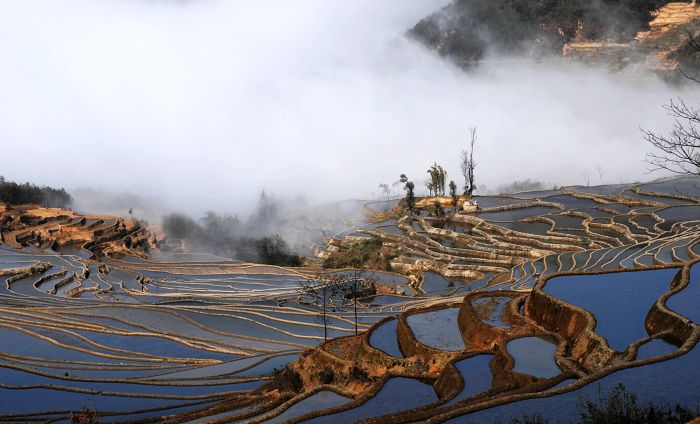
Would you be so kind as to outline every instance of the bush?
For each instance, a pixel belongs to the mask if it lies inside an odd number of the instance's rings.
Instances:
[[[369,380],[369,376],[365,370],[360,367],[356,364],[355,364],[350,368],[349,373],[349,377],[353,380],[358,380],[365,381]]]
[[[188,239],[200,230],[199,225],[191,218],[185,215],[179,214],[170,214],[163,217],[162,224],[164,233],[169,237],[177,239]]]
[[[335,375],[333,369],[326,367],[320,372],[318,377],[321,384],[331,384],[334,380],[335,379]]]
[[[70,421],[73,424],[99,424],[99,418],[97,412],[86,407],[79,413],[71,414]]]
[[[207,212],[203,218],[198,222],[188,216],[181,214],[171,214],[164,216],[162,222],[163,230],[167,238],[186,241],[190,249],[208,252],[219,255],[249,262],[257,262],[271,265],[288,266],[301,266],[303,258],[292,252],[288,245],[280,236],[275,234],[256,238],[241,234],[244,230],[236,216],[224,215],[219,215],[213,212]]]
[[[286,365],[283,369],[274,369],[274,380],[275,386],[283,390],[290,390],[296,393],[300,393],[303,387],[303,382],[300,374]]]
[[[283,266],[300,266],[302,261],[301,257],[291,252],[286,242],[278,235],[274,235],[263,237],[255,242],[255,246],[260,262],[267,264]]]
[[[672,407],[665,404],[656,405],[650,402],[644,405],[638,405],[636,395],[627,391],[624,385],[620,383],[614,387],[606,399],[601,399],[597,403],[582,397],[578,402],[579,415],[581,424],[595,424],[599,423],[614,424],[681,424],[690,421],[695,415],[687,408],[679,404]]]
[[[580,424],[680,424],[688,422],[697,416],[688,408],[679,404],[671,406],[664,403],[656,404],[652,402],[643,405],[637,404],[637,397],[632,393],[628,392],[624,385],[620,383],[612,389],[606,398],[601,397],[598,401],[592,401],[584,397],[578,399],[577,406]],[[549,422],[539,414],[526,415],[521,418],[514,418],[510,419],[510,424],[545,424]]]
[[[378,270],[390,270],[390,261],[394,257],[383,255],[381,251],[382,245],[381,240],[375,239],[367,240],[348,244],[342,247],[339,251],[331,253],[323,262],[323,267],[335,269],[348,268],[361,268],[365,267]]]
[[[525,415],[521,418],[515,418],[511,419],[510,424],[546,424],[549,422],[540,414],[534,414],[532,415]]]

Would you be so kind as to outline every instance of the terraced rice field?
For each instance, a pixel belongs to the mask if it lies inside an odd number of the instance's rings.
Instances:
[[[319,270],[248,264],[204,254],[154,256],[150,259],[107,254],[88,243],[45,246],[36,235],[36,229],[66,226],[118,236],[122,230],[118,220],[69,218],[2,233],[0,256],[0,422],[65,422],[85,407],[97,410],[103,423],[134,420],[182,422],[349,422],[373,418],[375,422],[440,422],[468,418],[473,422],[489,422],[530,410],[542,413],[554,402],[562,405],[555,417],[570,417],[573,394],[589,393],[598,381],[608,386],[623,380],[645,399],[655,394],[642,383],[656,379],[673,395],[677,392],[663,374],[678,372],[690,392],[699,393],[696,343],[700,335],[697,310],[700,246],[700,202],[686,179],[680,181],[682,196],[668,182],[631,186],[582,187],[479,199],[482,208],[477,214],[448,214],[444,219],[409,213],[375,223],[371,214],[385,214],[399,203],[387,200],[364,205],[370,216],[334,224],[308,235],[309,249],[322,257],[345,243],[373,237],[392,253],[391,272],[369,273],[382,290],[328,310],[323,328],[320,293],[301,292],[300,283],[317,277]],[[678,400],[698,401],[680,394]],[[327,279],[338,272],[324,271]]]

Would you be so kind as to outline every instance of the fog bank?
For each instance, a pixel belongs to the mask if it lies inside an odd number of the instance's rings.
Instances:
[[[361,0],[334,2],[320,0],[160,1],[134,0],[24,0],[0,4],[0,94],[0,145],[5,159],[2,172],[8,178],[70,188],[99,187],[118,192],[128,191],[197,216],[209,209],[246,214],[253,209],[262,188],[286,200],[303,193],[316,201],[370,197],[380,182],[391,182],[404,172],[421,186],[431,162],[441,163],[460,186],[458,160],[470,126],[479,127],[477,182],[491,188],[513,181],[530,178],[562,185],[584,183],[583,173],[591,173],[591,183],[599,183],[594,167],[598,164],[604,169],[604,183],[648,179],[638,125],[662,131],[671,124],[660,105],[675,95],[697,96],[698,90],[682,94],[648,73],[617,73],[564,63],[533,63],[525,59],[495,58],[471,73],[463,72],[402,35],[421,18],[447,4],[447,0]]]

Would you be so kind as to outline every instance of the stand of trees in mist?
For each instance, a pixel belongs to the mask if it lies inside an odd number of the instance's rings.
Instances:
[[[14,205],[27,204],[38,204],[47,207],[69,208],[72,203],[72,197],[62,188],[58,189],[47,186],[38,186],[27,182],[22,184],[6,180],[3,176],[0,176],[0,202]]]
[[[476,163],[474,157],[474,150],[477,139],[477,129],[473,127],[469,129],[469,137],[468,148],[462,150],[460,158],[460,168],[464,179],[463,194],[467,199],[471,198],[476,189],[475,176]],[[435,162],[427,171],[430,177],[425,183],[429,197],[446,196],[446,191],[447,171]],[[397,185],[404,184],[405,198],[406,207],[411,214],[416,203],[415,190],[415,185],[405,174],[401,174],[399,180],[392,185]],[[459,200],[456,183],[451,179],[447,186],[449,189],[449,195],[452,199],[452,206],[456,208]],[[442,216],[446,213],[437,199],[433,206],[433,211],[436,216]],[[384,188],[388,192],[388,184],[380,184],[380,188]]]
[[[670,0],[514,0],[455,0],[445,8],[422,20],[409,31],[410,35],[458,63],[467,64],[482,59],[488,50],[506,53],[560,54],[564,44],[575,39],[615,42],[625,42],[633,39],[637,32],[645,30],[652,17],[651,12],[671,2]]]
[[[164,216],[162,225],[166,238],[171,244],[176,241],[184,241],[190,250],[211,253],[226,257],[245,261],[284,266],[301,266],[302,259],[298,254],[293,253],[286,242],[279,235],[270,233],[276,226],[279,219],[279,209],[274,201],[263,192],[256,210],[246,223],[241,222],[237,216],[227,215],[220,215],[210,211],[198,221],[186,215],[174,213]]]
[[[496,191],[500,194],[509,194],[532,191],[536,191],[545,190],[546,188],[545,184],[539,181],[528,179],[520,181],[514,181],[508,184],[500,185]]]

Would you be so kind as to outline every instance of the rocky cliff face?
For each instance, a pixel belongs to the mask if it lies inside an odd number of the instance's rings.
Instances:
[[[683,2],[628,0],[600,0],[596,1],[558,0],[529,1],[519,0],[455,0],[445,8],[424,19],[409,31],[410,35],[424,43],[440,54],[463,66],[474,64],[486,57],[489,52],[524,54],[532,56],[560,55],[588,62],[605,63],[617,68],[622,68],[631,64],[641,64],[652,69],[674,69],[683,64],[690,66],[697,61],[697,51],[688,47],[688,37],[700,34],[700,13],[695,2]]]

